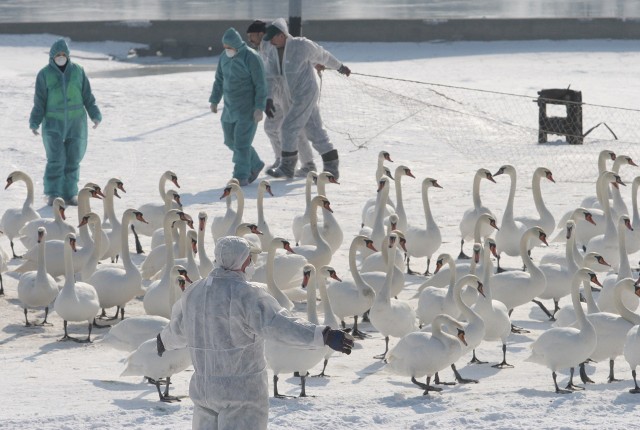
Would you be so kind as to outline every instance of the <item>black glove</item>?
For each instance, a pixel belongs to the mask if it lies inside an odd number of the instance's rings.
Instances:
[[[267,99],[266,104],[265,113],[268,118],[274,118],[274,114],[276,111],[274,104],[272,99]]]
[[[156,340],[157,338],[157,352],[160,357],[162,357],[163,354],[166,350],[161,338],[160,334],[158,334]]]
[[[343,65],[342,64],[338,70],[337,69],[338,73],[348,76],[347,77],[350,75],[351,71],[347,66]]]
[[[354,338],[350,335],[340,330],[333,330],[329,327],[326,327],[322,332],[325,345],[329,346],[333,350],[344,353],[348,355],[351,353],[352,348],[354,344]]]

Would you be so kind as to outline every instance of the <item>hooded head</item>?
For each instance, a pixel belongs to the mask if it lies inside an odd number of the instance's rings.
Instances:
[[[249,256],[251,248],[247,240],[236,236],[226,236],[221,238],[217,241],[214,253],[216,265],[226,270],[239,271],[241,270],[243,265]]]
[[[235,28],[231,27],[231,28],[227,29],[224,34],[222,40],[223,44],[232,48],[238,50],[245,45],[245,44],[240,35]]]
[[[284,18],[279,18],[274,21],[268,26],[267,26],[265,35],[262,40],[269,41],[275,36],[281,33],[284,33],[286,37],[289,37],[290,35],[288,31],[288,26]]]
[[[68,58],[70,54],[70,52],[67,44],[65,40],[61,38],[57,40],[56,40],[51,47],[49,54],[50,59],[53,59],[56,55],[57,54],[61,52],[65,54]]]

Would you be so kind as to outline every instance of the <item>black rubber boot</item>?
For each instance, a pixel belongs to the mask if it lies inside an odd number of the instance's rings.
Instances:
[[[283,150],[280,164],[277,168],[273,169],[268,169],[266,173],[271,176],[275,178],[288,178],[290,179],[294,177],[294,172],[298,157],[297,151],[295,152],[284,152]]]
[[[332,174],[337,181],[339,178],[339,159],[337,150],[334,149],[322,155],[323,165],[323,171],[326,171]]]

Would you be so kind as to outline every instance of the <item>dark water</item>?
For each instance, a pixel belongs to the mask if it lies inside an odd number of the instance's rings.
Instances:
[[[640,0],[399,0],[302,0],[302,19],[400,19],[489,18],[599,18],[604,17],[627,18],[640,18]],[[231,19],[274,18],[280,16],[289,16],[289,0],[93,0],[0,0],[0,22],[36,22],[116,20],[217,19]]]

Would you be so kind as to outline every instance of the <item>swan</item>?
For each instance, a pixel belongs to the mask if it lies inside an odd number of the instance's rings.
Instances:
[[[398,217],[397,229],[402,231],[406,231],[408,226],[407,219],[406,211],[405,211],[402,193],[401,179],[404,176],[410,177],[415,179],[415,177],[411,171],[410,168],[404,165],[399,165],[395,170],[395,179],[394,177],[396,199],[395,212]]]
[[[378,181],[378,187],[376,203],[373,209],[374,216],[371,224],[371,227],[367,226],[362,227],[359,233],[369,237],[372,239],[376,248],[380,249],[385,236],[385,228],[384,224],[385,214],[385,206],[388,199],[390,187],[388,178],[384,177]],[[367,255],[366,251],[363,255]]]
[[[598,177],[607,170],[607,161],[611,160],[615,162],[617,157],[614,151],[605,149],[600,152],[598,156],[598,160],[597,164],[598,168]],[[595,208],[600,207],[599,198],[596,194],[596,196],[592,196],[584,197],[580,205],[580,206],[588,208]],[[607,191],[607,196],[609,193]]]
[[[496,230],[499,230],[496,224],[495,217],[488,214],[483,214],[478,217],[474,231],[474,243],[481,243],[481,231],[487,226]],[[448,268],[440,270],[424,282],[419,288],[420,291],[428,286],[445,287],[449,285],[450,277]],[[470,263],[455,263],[456,277],[458,278],[472,272],[472,270],[476,270],[477,258],[473,255]],[[483,265],[480,265],[477,269],[476,275],[481,277],[484,270]],[[495,240],[488,238],[484,240],[490,240],[495,246]],[[496,256],[494,247],[492,252],[494,252],[494,256]]]
[[[389,353],[386,368],[395,374],[412,377],[410,381],[424,390],[423,395],[427,395],[430,391],[441,391],[442,389],[431,385],[431,379],[434,374],[455,362],[462,355],[462,345],[466,343],[463,324],[447,315],[442,314],[435,318],[432,325],[432,332],[414,332],[406,334]],[[457,336],[450,335],[442,330],[443,325],[457,329]],[[426,375],[426,384],[418,382],[416,378],[420,378]]]
[[[527,228],[523,223],[514,220],[514,201],[516,189],[517,174],[513,165],[503,165],[497,172],[493,174],[494,179],[498,175],[507,174],[510,178],[510,188],[507,203],[502,217],[502,221],[499,230],[497,231],[495,239],[497,247],[497,271],[501,273],[504,269],[500,267],[500,257],[503,252],[510,256],[515,256],[519,255],[519,251],[520,239]]]
[[[90,212],[82,218],[78,227],[91,224],[94,228],[94,242],[90,246],[90,251],[88,256],[82,265],[81,269],[76,274],[76,280],[83,281],[87,281],[92,276],[96,269],[101,256],[100,250],[101,248],[102,234],[101,219],[96,213]]]
[[[627,333],[635,326],[640,325],[640,317],[626,307],[622,300],[622,292],[625,291],[635,294],[635,281],[631,278],[625,278],[616,283],[614,290],[614,300],[617,313],[601,312],[587,314],[587,318],[594,327],[596,334],[597,342],[595,350],[587,357],[596,362],[609,359],[609,372],[608,383],[618,381],[614,376],[614,362],[616,357],[623,354],[623,351]],[[585,374],[582,382],[593,382]]]
[[[397,222],[398,218],[396,214],[391,214],[385,222],[386,234],[380,251],[373,252],[372,249],[375,249],[375,245],[373,248],[366,248],[367,252],[363,252],[361,248],[358,249],[363,258],[361,263],[360,270],[362,273],[371,272],[385,272],[386,270],[387,260],[389,256],[388,251],[388,238],[392,231],[397,229]],[[403,270],[405,261],[404,252],[397,248],[395,255],[395,264],[399,270]],[[371,253],[366,256],[363,255],[367,253]],[[405,249],[406,247],[406,239],[405,241]],[[361,235],[366,237],[366,235]]]
[[[165,200],[165,213],[169,210],[174,208],[173,203],[177,203],[175,208],[180,210],[183,208],[180,194],[171,189],[166,191]],[[153,249],[164,244],[164,228],[161,226],[153,231],[151,242],[151,249]],[[174,234],[174,241],[176,241],[177,232],[173,229],[172,234]]]
[[[390,258],[387,264],[387,277],[385,283],[380,291],[376,295],[369,316],[371,323],[385,338],[385,349],[384,353],[373,358],[377,358],[384,359],[389,349],[388,346],[390,336],[397,337],[402,337],[411,332],[416,330],[416,315],[409,303],[391,298],[391,289],[393,278],[394,261]],[[389,241],[389,252],[394,253],[398,242],[396,234],[391,234]]]
[[[308,172],[305,184],[305,209],[304,213],[294,216],[292,223],[292,230],[296,246],[300,244],[300,242],[304,225],[309,224],[309,220],[311,208],[311,188],[314,183],[317,176],[317,172],[313,171]]]
[[[331,248],[325,239],[320,234],[318,226],[318,218],[317,209],[321,207],[324,211],[332,212],[329,201],[324,196],[320,195],[314,197],[311,201],[310,221],[311,229],[316,245],[300,245],[292,248],[295,253],[301,255],[306,258],[309,263],[317,267],[321,267],[330,263],[332,256],[332,252]]]
[[[276,250],[281,249],[293,254],[287,254],[286,256],[295,256],[288,241],[280,237],[275,237],[269,245],[266,260],[264,265],[266,272],[266,287],[268,291],[278,302],[281,306],[290,311],[292,310],[294,305],[288,297],[282,292],[283,288],[278,279],[275,278],[276,271],[274,267],[274,263],[276,258]],[[300,281],[296,283],[298,286],[303,282],[300,276],[303,272],[306,263],[306,259],[296,259],[296,261],[288,267],[288,271],[294,270],[297,266],[299,274],[293,275]],[[262,283],[252,278],[251,284],[260,284]],[[302,266],[298,266],[302,262]]]
[[[142,293],[142,278],[140,272],[131,259],[128,243],[128,238],[129,226],[134,219],[142,223],[146,222],[142,213],[134,209],[126,209],[122,216],[122,221],[117,223],[121,225],[119,242],[122,244],[121,260],[124,267],[109,266],[105,267],[101,267],[92,274],[88,281],[95,289],[98,295],[102,309],[117,306],[116,316],[120,311],[120,319],[123,320],[125,312],[125,305],[136,296]]]
[[[86,186],[79,190],[77,197],[78,201],[77,212],[78,220],[82,220],[83,217],[91,211],[90,199],[93,198],[101,200],[104,195],[101,190],[100,187],[92,183],[88,183]],[[91,238],[95,236],[93,229],[90,235],[89,226],[86,224],[78,228],[78,233],[76,245],[79,245],[83,247],[95,241]],[[109,245],[109,239],[105,231],[102,229],[100,249],[100,257],[108,251]]]
[[[257,227],[263,234],[258,236],[260,240],[262,249],[266,249],[274,237],[265,218],[264,211],[264,198],[265,192],[274,197],[269,180],[262,180],[258,186],[257,195],[257,212],[258,216],[257,221]]]
[[[7,177],[5,190],[14,183],[18,181],[23,181],[27,188],[27,195],[21,208],[10,208],[5,211],[0,220],[0,229],[6,235],[10,242],[13,258],[20,258],[15,252],[13,239],[18,237],[20,229],[27,223],[40,217],[33,207],[34,197],[34,191],[33,182],[29,175],[21,171],[14,171]]]
[[[46,266],[47,272],[55,278],[66,273],[66,266],[64,250],[66,246],[65,240],[50,240],[45,242]],[[89,243],[73,252],[71,257],[73,261],[73,266],[77,273],[82,273],[93,252],[95,245],[94,241],[89,238]],[[35,247],[29,250],[23,257],[24,261],[22,265],[14,270],[19,273],[24,273],[31,270],[36,270],[37,264],[38,249]],[[95,226],[95,232],[102,232],[101,225],[95,225],[101,221],[98,215],[90,212],[91,216],[85,215],[80,219],[80,223],[78,227],[81,231],[84,226],[88,223]]]
[[[437,270],[445,264],[450,265],[449,275],[450,277],[450,282],[447,289],[437,287],[429,286],[425,288],[419,293],[418,304],[415,312],[422,327],[431,324],[437,315],[445,314],[455,318],[460,314],[455,298],[456,273],[455,266],[455,261],[450,254],[444,253],[438,256],[436,264]],[[460,280],[464,277],[460,275]]]
[[[333,254],[341,247],[344,235],[342,229],[332,212],[327,211],[323,211],[323,221],[322,225],[319,229],[320,234],[330,246]],[[317,175],[317,191],[318,195],[327,196],[326,191],[326,184],[329,183],[339,184],[331,173],[327,172],[322,172]],[[300,245],[316,245],[311,228],[310,224],[306,224],[303,228],[300,240]]]
[[[555,242],[559,241],[560,236],[562,233],[562,240],[568,241],[569,239],[566,234],[566,223],[570,220],[574,221],[575,226],[571,236],[571,240],[573,249],[573,256],[575,261],[578,266],[582,266],[582,262],[583,258],[577,245],[577,231],[579,228],[578,221],[582,220],[593,225],[596,225],[591,212],[582,207],[575,208],[570,215],[565,221],[565,230],[555,237],[552,241]],[[565,251],[565,255],[561,255],[548,253],[544,255],[540,260],[540,264],[545,264],[554,263],[562,266],[567,265],[566,254],[566,248]]]
[[[411,256],[416,258],[427,257],[427,268],[423,274],[426,276],[430,275],[429,270],[432,255],[438,250],[442,243],[441,233],[439,228],[433,217],[428,197],[428,189],[432,187],[437,188],[442,188],[438,183],[436,179],[430,178],[425,178],[422,183],[422,197],[423,207],[426,224],[426,228],[421,228],[411,224],[406,232],[407,236],[411,238],[407,244],[407,274],[413,274],[417,273],[411,270],[409,264]]]
[[[191,243],[187,250],[185,258],[175,259],[174,265],[175,264],[183,265],[186,268],[187,272],[194,275],[190,276],[192,282],[195,282],[196,280],[203,279],[199,271],[199,267],[195,260],[195,255],[198,251],[197,235],[199,234],[194,230],[189,230],[187,233],[187,241]]]
[[[109,240],[108,250],[102,254],[102,258],[110,258],[112,263],[117,261],[125,243],[121,239],[123,236],[121,232],[123,226],[122,224],[116,215],[114,205],[114,198],[116,195],[118,188],[125,193],[123,182],[116,178],[111,178],[106,185],[105,190],[104,208],[106,215],[109,219],[111,228],[107,233]],[[128,237],[125,233],[124,237]],[[140,220],[134,217],[133,219]]]
[[[383,150],[379,152],[377,160],[377,166],[375,175],[376,183],[384,176],[394,179],[389,169],[384,165],[384,161],[393,162],[389,153]],[[369,198],[362,207],[361,227],[368,225],[366,221],[371,207],[375,206],[376,198]],[[394,212],[394,204],[390,200],[389,204],[389,208],[387,208],[388,213],[384,215],[387,216]]]
[[[157,339],[153,337],[144,342],[126,358],[126,366],[120,376],[143,376],[154,383],[157,389],[160,400],[164,402],[180,401],[178,397],[169,396],[169,389],[171,376],[188,368],[192,363],[188,347],[165,351],[161,357],[157,354]],[[185,278],[181,276],[177,276],[174,280],[182,291],[185,285]],[[170,297],[170,301],[175,303],[178,299],[174,292]],[[164,393],[159,389],[164,377],[165,384],[166,382]],[[177,289],[172,286],[171,290]]]
[[[640,362],[640,332],[638,322],[633,328],[628,331],[625,343],[623,350],[623,354],[630,367],[635,387],[628,391],[633,394],[637,394],[640,393],[640,388],[638,385],[636,375],[636,369]],[[640,286],[634,285],[635,293],[638,297],[640,294]]]
[[[311,347],[303,348],[290,345],[278,341],[273,338],[267,338],[265,342],[265,355],[268,365],[273,370],[274,397],[279,398],[286,397],[279,394],[277,386],[278,380],[278,375],[285,372],[298,372],[301,379],[301,386],[300,397],[306,397],[306,379],[307,371],[323,360],[326,352],[324,347],[319,348]],[[307,283],[306,289],[307,295],[307,321],[318,321],[316,306],[316,287],[315,283]],[[306,271],[309,266],[305,266]],[[308,279],[308,275],[303,277]]]
[[[211,230],[214,241],[224,236],[234,235],[237,227],[242,222],[244,207],[244,194],[241,188],[237,183],[230,181],[227,186],[226,186],[220,199],[226,198],[232,195],[236,195],[237,204],[236,211],[232,210],[230,205],[227,206],[227,210],[224,216],[217,216],[213,218],[212,223]]]
[[[327,285],[328,277],[338,282],[343,281],[338,277],[334,268],[330,266],[322,266],[315,275],[315,280],[319,291],[324,314],[323,325],[330,327],[338,327],[339,324],[335,314],[334,314],[331,302],[328,296]],[[326,367],[329,359],[333,354],[334,350],[325,345],[325,350],[323,368],[320,374],[313,376],[320,377],[330,376],[325,374]],[[306,268],[309,272],[308,278],[305,272],[305,275],[308,279],[307,283],[312,281],[311,280],[314,276],[315,267],[309,264]],[[317,325],[319,323],[310,321]]]
[[[76,239],[75,234],[69,233],[66,237],[64,243],[65,281],[62,289],[56,298],[54,305],[54,309],[64,321],[64,336],[59,340],[73,340],[77,342],[91,342],[90,338],[92,329],[93,321],[100,309],[99,297],[94,287],[87,283],[75,281],[72,254],[75,250]],[[67,325],[68,321],[88,321],[88,337],[84,340],[80,340],[69,336],[67,330]]]
[[[343,329],[345,326],[344,319],[349,316],[354,316],[354,324],[350,334],[361,339],[369,336],[359,330],[357,324],[358,320],[358,316],[369,310],[373,303],[375,296],[375,292],[371,286],[363,279],[358,270],[356,262],[356,254],[358,248],[365,247],[375,250],[372,241],[363,235],[358,235],[353,239],[349,249],[349,254],[348,258],[350,270],[353,280],[344,280],[332,283],[327,288],[327,293],[335,314],[342,322]]]
[[[473,235],[478,217],[483,214],[488,214],[495,219],[495,217],[488,208],[482,205],[480,194],[480,183],[483,178],[495,183],[495,181],[490,171],[484,168],[479,168],[475,174],[473,184],[473,203],[474,207],[465,211],[459,226],[461,234],[461,249],[458,258],[468,259],[469,257],[464,254],[463,249],[464,241],[473,238]],[[486,237],[491,234],[491,230],[487,227],[483,227],[481,231],[481,237]],[[477,239],[476,243],[480,241]]]
[[[174,283],[172,282],[171,273],[174,269],[174,253],[169,232],[171,224],[179,220],[192,222],[191,217],[183,212],[178,210],[172,209],[165,214],[164,225],[167,232],[165,235],[165,265],[163,270],[161,279],[155,281],[150,285],[145,294],[143,300],[143,305],[146,313],[150,315],[159,315],[170,319],[171,308],[167,306],[168,301],[167,297],[169,296],[171,288],[174,288]]]
[[[387,254],[382,270],[365,272],[361,267],[360,273],[365,282],[373,288],[377,294],[382,289],[386,281],[387,275],[387,268],[389,260],[391,260],[393,267],[393,280],[390,289],[390,293],[391,297],[397,297],[403,290],[405,286],[405,278],[402,268],[397,265],[397,258],[398,250],[391,251],[389,247],[389,242],[391,235],[395,235],[399,246],[396,246],[396,249],[402,249],[406,251],[406,240],[404,234],[398,230],[393,230],[385,238],[382,243],[382,248]],[[396,259],[388,259],[389,255],[395,255]],[[374,254],[366,258],[376,256]],[[366,251],[370,251],[369,247]]]
[[[205,233],[207,222],[207,216],[206,212],[202,211],[198,215],[198,231],[197,240],[199,264],[199,272],[202,277],[207,277],[213,268],[213,263],[207,254],[205,244]]]
[[[504,303],[510,313],[516,307],[531,301],[542,293],[546,286],[546,281],[543,273],[533,262],[528,253],[528,245],[534,238],[547,245],[546,237],[546,233],[538,227],[534,227],[528,229],[520,240],[520,254],[523,264],[527,271],[512,271],[495,274],[491,279],[492,297]]]
[[[133,352],[145,341],[156,337],[169,323],[169,319],[160,316],[150,315],[142,315],[127,318],[122,320],[110,328],[109,332],[102,338],[101,342],[115,349],[128,352]]]
[[[287,253],[276,253],[277,250],[283,248],[281,243],[272,239],[271,243],[267,247],[265,252],[261,253],[257,261],[254,259],[256,267],[252,280],[256,282],[267,283],[267,278],[269,251],[271,246],[275,246],[273,257],[273,273],[274,279],[280,289],[286,291],[298,288],[301,284],[302,280],[302,270],[307,261],[305,257],[293,253],[286,248]],[[246,226],[256,226],[251,223]],[[283,242],[286,239],[280,238]]]
[[[45,306],[45,316],[43,322],[35,325],[51,325],[47,321],[49,306],[55,299],[59,292],[58,285],[51,275],[46,273],[45,264],[45,252],[46,228],[41,226],[37,230],[37,239],[36,241],[38,249],[37,270],[24,273],[20,276],[17,288],[18,298],[23,304],[25,320],[25,326],[31,326],[27,316],[27,308],[41,307]]]
[[[618,235],[608,199],[603,198],[602,203],[605,216],[605,230],[603,235],[599,235],[594,237],[589,240],[586,246],[586,252],[596,252],[602,255],[611,265],[616,271],[620,263],[619,256],[619,252]],[[601,195],[605,196],[606,191],[609,187],[609,183],[625,185],[617,174],[606,170],[598,179],[598,184]]]
[[[462,356],[471,350],[473,353],[472,363],[483,363],[476,358],[475,351],[482,341],[485,335],[485,325],[481,316],[464,302],[462,298],[462,289],[466,286],[476,288],[481,300],[486,300],[483,290],[483,285],[475,275],[469,274],[459,279],[454,286],[453,296],[458,312],[463,318],[466,323],[464,327],[465,337],[465,343],[462,349]],[[456,369],[455,363],[451,363],[451,367],[458,383],[478,383],[478,380],[463,378]]]
[[[38,231],[40,227],[44,227],[47,231],[47,240],[63,240],[68,233],[76,233],[75,228],[66,222],[64,199],[58,197],[54,199],[53,206],[52,204],[54,218],[39,218],[28,222],[19,231],[20,237],[19,239],[26,249],[30,249],[38,244],[37,239],[39,239]]]
[[[157,274],[165,267],[166,255],[166,243],[170,243],[174,253],[179,258],[186,257],[187,240],[186,237],[186,227],[194,228],[191,216],[186,223],[180,222],[175,222],[170,224],[168,232],[161,236],[164,238],[165,244],[157,246],[151,250],[141,265],[140,269],[143,279],[150,279],[155,280],[162,274]]]
[[[632,183],[632,190],[631,194],[632,198],[632,223],[633,231],[625,231],[627,250],[629,254],[633,254],[640,250],[640,214],[638,210],[638,189],[640,185],[640,176],[636,176]]]
[[[618,187],[614,187],[609,189],[611,193],[611,209],[613,214],[616,219],[621,215],[629,213],[627,206],[624,200],[621,195],[620,191]],[[639,166],[633,161],[631,157],[624,155],[618,155],[611,169],[614,173],[619,174],[619,168],[624,164],[637,167]]]
[[[166,204],[166,184],[169,180],[179,189],[180,187],[177,176],[174,172],[167,170],[161,176],[159,180],[159,191],[161,202],[154,202],[146,203],[138,207],[139,211],[145,214],[146,224],[133,222],[133,230],[135,234],[142,234],[146,236],[151,236],[156,229],[162,227],[165,213],[167,209]],[[177,202],[171,204],[171,209],[178,209],[182,206]]]
[[[510,368],[514,367],[506,362],[506,343],[511,331],[511,323],[507,308],[503,303],[492,298],[491,288],[492,266],[490,256],[496,246],[486,239],[483,249],[483,267],[484,267],[482,291],[484,298],[476,301],[472,308],[483,320],[485,331],[483,340],[488,341],[501,341],[502,345],[503,361],[491,366],[495,368]]]
[[[618,273],[613,272],[607,275],[602,282],[603,286],[597,300],[597,305],[601,311],[614,313],[617,312],[615,304],[614,292],[614,287],[616,283],[623,279],[632,277],[632,273],[628,257],[628,252],[626,246],[626,231],[630,231],[633,229],[629,217],[624,215],[619,218],[617,227],[618,243],[618,253],[620,263]],[[636,309],[638,306],[638,297],[632,293],[624,292],[623,301],[630,309]]]
[[[572,281],[571,297],[577,316],[577,328],[569,327],[554,327],[543,332],[531,345],[531,355],[524,360],[546,366],[551,370],[556,393],[568,393],[580,387],[573,385],[573,375],[575,366],[589,358],[595,349],[597,341],[595,329],[593,325],[587,318],[580,305],[579,288],[582,281],[590,281],[597,285],[599,284],[596,275],[585,268],[581,268],[575,274]],[[567,367],[571,367],[571,377],[565,391],[558,388],[556,370]]]
[[[541,191],[541,179],[545,178],[551,182],[555,183],[552,172],[548,169],[544,167],[538,167],[534,172],[532,178],[532,192],[535,206],[538,213],[539,217],[521,216],[513,218],[514,220],[523,224],[527,229],[535,226],[539,226],[545,231],[551,232],[555,231],[556,223],[552,213],[549,211],[544,202]]]

